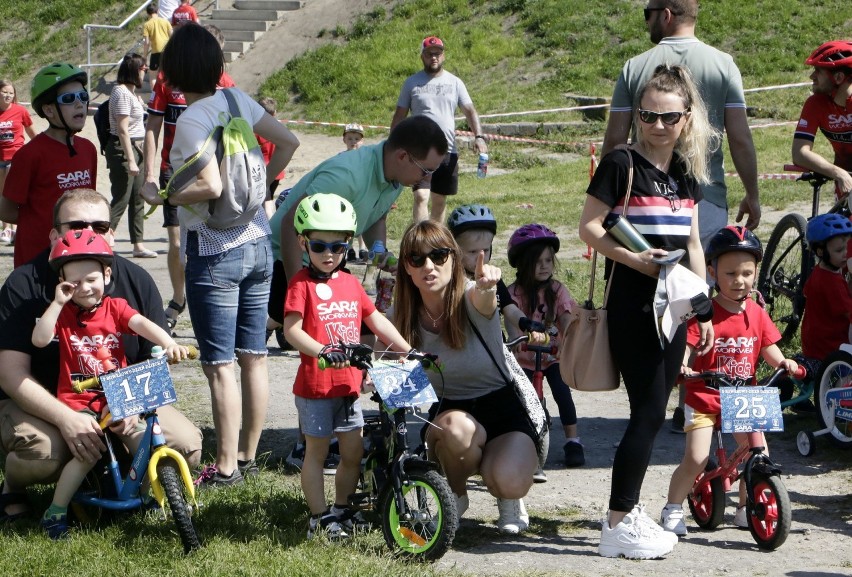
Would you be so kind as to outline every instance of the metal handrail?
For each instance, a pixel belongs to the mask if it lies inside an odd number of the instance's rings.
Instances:
[[[119,25],[87,24],[82,27],[86,30],[87,40],[87,64],[80,66],[87,70],[91,75],[91,68],[98,66],[114,66],[120,63],[120,59],[117,63],[92,63],[91,46],[91,39],[92,30],[99,29],[119,30],[124,28],[144,10],[148,5],[152,3],[152,0],[147,0],[141,5]]]

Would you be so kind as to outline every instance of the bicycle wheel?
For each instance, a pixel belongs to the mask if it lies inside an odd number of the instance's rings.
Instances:
[[[751,476],[753,485],[752,494],[755,504],[754,514],[746,515],[749,529],[758,546],[762,549],[771,550],[777,549],[786,541],[791,527],[792,511],[788,493],[779,476],[754,471]]]
[[[689,507],[693,518],[698,526],[704,529],[715,529],[721,524],[724,518],[725,506],[725,491],[723,482],[721,477],[716,477],[700,487],[697,491],[693,490],[687,497]],[[705,467],[705,472],[697,478],[696,482],[705,474],[712,472],[717,468],[716,462],[711,458]]]
[[[841,447],[847,447],[852,446],[852,421],[836,418],[836,410],[828,404],[826,397],[828,392],[834,389],[852,386],[852,355],[841,349],[828,355],[824,361],[817,379],[817,389],[815,401],[817,408],[817,417],[822,429],[826,428],[829,423],[833,423],[834,427],[829,437],[834,444]]]
[[[157,471],[173,518],[186,553],[199,548],[201,544],[191,518],[192,508],[185,498],[183,485],[177,464],[171,459],[164,459],[159,463]]]
[[[418,560],[433,561],[442,557],[451,545],[458,525],[458,518],[454,496],[445,479],[434,470],[416,470],[408,473],[402,487],[406,511],[399,511],[394,496],[394,492],[389,483],[383,492],[380,502],[383,535],[389,547]]]
[[[805,236],[807,221],[799,214],[792,213],[784,216],[774,228],[766,247],[758,278],[758,288],[766,302],[766,308],[782,335],[782,341],[787,341],[796,333],[804,310],[803,286],[812,267],[812,257],[807,247]]]

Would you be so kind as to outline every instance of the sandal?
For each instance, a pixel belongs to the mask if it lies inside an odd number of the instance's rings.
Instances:
[[[11,514],[7,514],[5,511],[8,506],[17,505],[28,505],[28,500],[25,492],[8,492],[10,493],[0,494],[0,524],[10,523],[27,515],[30,512],[27,510],[19,513]]]
[[[170,300],[164,312],[166,319],[166,323],[170,331],[173,331],[176,325],[178,319],[181,313],[183,313],[186,307],[186,299],[182,305],[180,305],[173,300]],[[175,311],[174,317],[168,314],[169,310]]]

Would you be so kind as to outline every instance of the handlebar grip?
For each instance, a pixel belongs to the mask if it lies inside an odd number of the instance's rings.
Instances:
[[[318,368],[321,370],[325,370],[325,369],[329,368],[330,364],[324,358],[320,357],[318,359]]]
[[[199,358],[200,354],[199,350],[195,346],[191,345],[186,345],[186,346],[188,350],[188,359],[194,360]]]
[[[72,384],[72,390],[77,393],[81,393],[86,390],[91,388],[95,388],[99,386],[99,380],[98,376],[94,376],[89,378],[81,380],[75,380]]]
[[[797,369],[791,376],[796,379],[800,380],[804,379],[807,375],[807,370],[805,366],[799,364]]]

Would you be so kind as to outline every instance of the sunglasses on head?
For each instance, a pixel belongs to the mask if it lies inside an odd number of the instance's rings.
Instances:
[[[77,100],[83,103],[89,102],[89,93],[85,90],[74,92],[68,92],[57,95],[56,101],[57,103],[66,105],[73,104]]]
[[[348,242],[338,241],[330,243],[317,240],[308,240],[308,244],[311,251],[312,252],[319,254],[329,251],[333,254],[344,254],[350,246]]]
[[[653,111],[640,109],[638,112],[638,116],[643,123],[650,124],[655,124],[658,118],[662,120],[663,124],[670,125],[675,125],[688,113],[688,109],[683,111],[655,112]]]
[[[69,227],[70,230],[82,230],[90,228],[97,234],[105,234],[109,232],[111,225],[109,221],[85,221],[77,220],[73,221],[61,222],[60,225]]]
[[[438,249],[434,249],[427,254],[423,255],[411,253],[412,254],[407,255],[407,260],[410,265],[416,268],[424,267],[427,257],[434,265],[438,266],[442,265],[447,261],[453,250],[449,248],[440,248]]]

